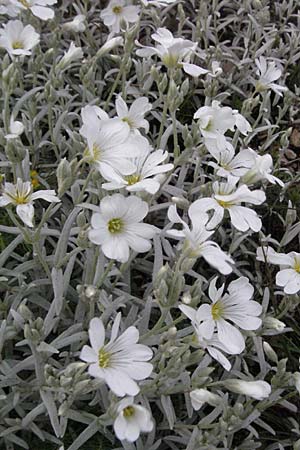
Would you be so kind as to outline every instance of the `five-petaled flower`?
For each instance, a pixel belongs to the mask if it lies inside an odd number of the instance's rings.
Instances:
[[[286,254],[282,253],[277,253],[274,249],[270,247],[265,246],[257,248],[257,258],[259,261],[268,262],[272,264],[281,266],[281,270],[277,273],[276,278],[276,284],[281,287],[283,287],[285,294],[296,294],[300,289],[300,253],[295,252],[291,252]]]
[[[153,428],[153,422],[151,414],[149,410],[144,407],[140,405],[135,404],[133,397],[127,397],[120,401],[117,407],[117,416],[115,420],[113,425],[116,436],[121,440],[126,440],[130,442],[135,442],[138,438],[141,432],[151,432]]]
[[[80,359],[89,364],[88,371],[91,376],[103,380],[116,395],[122,397],[126,395],[134,396],[138,394],[140,390],[136,381],[140,381],[146,379],[151,373],[153,368],[152,364],[148,362],[152,357],[152,352],[150,348],[144,345],[137,343],[139,338],[139,332],[137,328],[132,325],[128,328],[117,338],[122,314],[118,313],[111,330],[111,334],[109,342],[105,344],[105,329],[102,320],[98,318],[93,318],[90,323],[89,330],[89,338],[91,347],[85,344],[81,351]]]
[[[27,55],[31,55],[31,50],[39,43],[40,39],[40,35],[35,32],[34,28],[30,25],[24,26],[20,20],[10,20],[0,31],[0,47],[4,47],[11,57],[18,56]]]
[[[4,184],[4,188],[0,197],[0,207],[4,207],[10,204],[16,206],[16,211],[18,215],[25,224],[30,227],[33,227],[34,208],[33,204],[35,200],[42,199],[48,202],[60,202],[60,199],[56,195],[55,190],[40,190],[33,193],[33,187],[32,183],[27,181],[23,182],[19,177],[15,185],[11,183],[7,182]]]
[[[99,212],[93,214],[91,221],[91,228],[89,232],[89,239],[95,244],[101,246],[102,250],[106,257],[122,262],[128,261],[130,248],[137,252],[148,252],[151,248],[151,244],[150,240],[157,233],[158,229],[152,225],[143,223],[142,221],[148,213],[149,209],[148,204],[137,197],[133,196],[125,197],[119,193],[103,198],[100,203]]]
[[[246,277],[241,277],[230,283],[228,287],[228,292],[224,294],[224,283],[218,290],[216,286],[217,277],[212,280],[209,287],[209,294],[212,304],[202,304],[196,312],[195,319],[198,331],[205,339],[211,339],[216,328],[218,339],[229,349],[234,353],[241,353],[245,347],[245,341],[243,336],[237,327],[246,330],[255,330],[259,328],[262,322],[258,316],[262,313],[262,308],[260,304],[251,300],[253,295],[254,289]],[[185,313],[192,308],[183,304],[181,308]],[[195,314],[192,310],[191,314]]]
[[[196,258],[203,257],[210,265],[218,270],[223,274],[228,274],[232,272],[231,264],[235,264],[233,260],[229,255],[222,251],[218,244],[208,239],[215,231],[208,231],[205,226],[208,219],[207,214],[196,207],[197,200],[189,207],[188,214],[192,224],[192,228],[189,227],[186,222],[181,219],[174,204],[170,206],[168,212],[168,217],[171,222],[180,224],[183,228],[182,230],[172,229],[167,231],[168,235],[175,239],[184,239],[184,244],[186,252],[190,258]]]

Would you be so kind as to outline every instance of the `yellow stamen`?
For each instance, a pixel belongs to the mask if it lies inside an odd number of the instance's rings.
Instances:
[[[222,304],[218,301],[212,305],[211,312],[213,319],[214,320],[218,320],[222,317],[223,311],[223,309]]]
[[[123,413],[124,417],[128,418],[133,416],[135,411],[133,406],[129,406],[123,409]]]
[[[102,368],[106,368],[109,366],[110,360],[110,354],[102,348],[101,348],[98,353],[98,359],[99,367]]]
[[[14,43],[13,41],[12,48],[16,50],[17,49],[23,49],[24,47],[23,43],[20,41],[15,41]]]
[[[123,221],[119,218],[112,218],[108,223],[108,229],[110,233],[117,233],[121,232],[121,231],[123,227]]]
[[[294,269],[296,272],[300,274],[300,260],[299,260],[295,258],[295,262]]]
[[[19,4],[20,3],[25,7],[27,8],[31,6],[30,5],[27,0],[19,0]]]
[[[128,184],[130,186],[140,181],[140,175],[136,174],[131,175],[127,176],[124,177]]]
[[[113,7],[112,11],[114,12],[112,13],[119,14],[121,13],[123,9],[122,6],[116,6],[114,7]]]
[[[224,208],[229,208],[234,205],[233,204],[233,203],[221,200],[218,200],[216,199],[220,206],[222,206]]]

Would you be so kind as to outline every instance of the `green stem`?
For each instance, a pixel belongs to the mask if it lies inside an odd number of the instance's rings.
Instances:
[[[96,288],[99,289],[102,285],[106,278],[106,277],[112,268],[114,263],[114,260],[111,260],[108,264],[104,272],[100,278],[96,285]]]

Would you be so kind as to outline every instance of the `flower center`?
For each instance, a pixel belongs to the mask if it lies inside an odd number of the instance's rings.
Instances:
[[[133,416],[135,411],[133,406],[129,406],[123,409],[123,413],[124,417],[128,418]]]
[[[168,53],[162,57],[162,60],[165,65],[170,68],[173,68],[178,66],[178,59],[179,59],[178,55],[170,53]]]
[[[19,4],[20,2],[24,7],[28,8],[30,5],[27,0],[19,0]]]
[[[205,125],[202,129],[205,131],[212,131],[213,129],[213,119],[211,118],[210,117],[206,125],[206,127]]]
[[[123,10],[122,6],[114,6],[112,10],[114,14],[121,14],[122,10]]]
[[[126,176],[124,177],[128,184],[130,186],[140,181],[140,175],[136,174],[131,174],[133,175]]]
[[[102,368],[106,368],[109,366],[110,360],[110,353],[109,353],[102,348],[101,348],[98,353],[98,359],[99,367]]]
[[[101,155],[101,151],[99,146],[95,143],[94,143],[91,151],[89,148],[90,147],[86,147],[83,153],[83,157],[90,163],[97,162],[95,161],[100,161]]]
[[[218,203],[220,203],[218,204],[224,208],[230,208],[232,205],[233,207],[233,203],[221,200],[217,200]]]
[[[17,49],[23,49],[24,46],[22,42],[20,41],[14,41],[12,45],[12,48],[16,50]]]
[[[294,270],[298,273],[300,274],[300,259],[297,259],[295,258]]]
[[[127,123],[128,124],[130,128],[134,128],[134,124],[132,120],[128,117],[124,117],[123,116],[122,121]]]
[[[215,320],[219,320],[222,316],[223,312],[223,308],[221,302],[217,301],[212,305],[211,312],[214,321]]]
[[[118,233],[122,231],[123,225],[123,221],[119,218],[112,218],[108,223],[108,229],[110,233]]]

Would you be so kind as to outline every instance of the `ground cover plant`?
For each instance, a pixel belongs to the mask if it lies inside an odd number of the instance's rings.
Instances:
[[[299,161],[300,149],[300,9],[299,0],[77,0],[1,0],[0,7],[1,106],[0,111],[0,351],[0,450],[90,450],[113,449],[137,450],[300,449],[299,407],[300,381],[299,357],[300,229]]]

